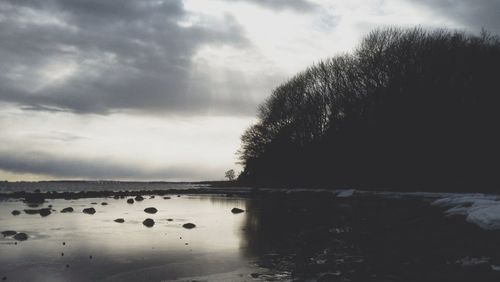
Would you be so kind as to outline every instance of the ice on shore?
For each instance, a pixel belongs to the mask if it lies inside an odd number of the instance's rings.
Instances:
[[[496,195],[474,194],[452,194],[436,200],[432,203],[434,205],[448,208],[446,213],[450,215],[462,215],[466,216],[466,221],[475,224],[480,227],[487,230],[500,230],[500,197]]]
[[[353,196],[353,195],[355,191],[354,189],[348,189],[346,190],[342,190],[339,192],[338,192],[336,196],[342,198],[350,197]]]

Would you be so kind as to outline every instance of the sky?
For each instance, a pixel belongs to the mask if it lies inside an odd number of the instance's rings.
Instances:
[[[247,127],[256,121],[256,107],[267,98],[275,87],[306,67],[322,59],[352,51],[363,36],[375,28],[391,26],[457,29],[477,33],[483,28],[500,35],[500,0],[364,0],[76,0],[0,0],[0,179],[12,181],[31,180],[79,179],[192,181],[197,180],[222,180],[227,169],[241,170],[236,153],[240,145],[240,136]]]

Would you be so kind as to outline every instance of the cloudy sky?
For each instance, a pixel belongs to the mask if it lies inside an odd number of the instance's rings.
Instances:
[[[0,0],[0,179],[15,180],[66,179],[179,180],[223,179],[224,171],[230,168],[240,171],[235,154],[243,130],[254,121],[257,106],[275,86],[306,66],[323,58],[352,50],[363,36],[373,28],[387,26],[403,26],[444,27],[478,32],[483,27],[494,33],[500,34],[500,1],[494,0],[365,0],[112,0]]]

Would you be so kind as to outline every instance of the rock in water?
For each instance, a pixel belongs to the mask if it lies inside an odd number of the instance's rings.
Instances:
[[[242,213],[245,211],[243,210],[238,208],[234,208],[230,211],[234,214],[237,214]]]
[[[51,214],[51,210],[48,208],[42,208],[44,209],[40,209],[40,215],[43,217],[45,217]]]
[[[133,204],[134,203],[134,199],[130,198],[128,199],[127,200],[128,205],[129,204]]]
[[[147,226],[145,227],[150,227],[154,226],[155,223],[153,219],[148,218],[143,221],[143,225]]]
[[[91,214],[91,215],[96,213],[96,210],[93,208],[85,208],[84,210],[83,208],[83,213],[90,214]]]
[[[24,201],[25,203],[34,204],[40,204],[45,202],[45,197],[40,193],[31,193],[26,195]]]
[[[63,209],[62,208],[61,213],[69,213],[74,211],[75,210],[71,207],[68,207]]]
[[[123,223],[126,221],[122,218],[118,218],[118,219],[113,220],[118,223]]]
[[[1,234],[5,237],[9,237],[14,235],[18,232],[10,230],[9,230],[5,231],[2,231]]]
[[[35,214],[39,214],[44,217],[50,215],[51,213],[51,212],[50,208],[44,208],[40,209],[26,209],[23,211],[27,214],[33,215]]]
[[[196,225],[192,223],[187,223],[182,226],[187,229],[192,229],[196,227]]]
[[[18,233],[16,234],[15,234],[13,238],[16,240],[20,241],[24,241],[28,239],[28,235],[25,233]]]
[[[15,216],[16,216],[20,214],[20,211],[18,210],[14,210],[10,213]]]
[[[25,213],[30,215],[39,214],[40,212],[40,210],[36,209],[25,209],[24,211]]]
[[[153,214],[157,213],[158,210],[156,208],[152,207],[149,207],[143,210],[147,213]]]
[[[141,201],[145,199],[140,195],[136,196],[135,199],[137,201]]]

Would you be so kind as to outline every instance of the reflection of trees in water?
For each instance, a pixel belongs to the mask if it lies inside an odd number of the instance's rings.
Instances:
[[[231,207],[229,208],[238,207],[244,207],[247,200],[247,199],[243,198],[235,197],[224,195],[213,195],[208,198],[211,203],[216,206],[223,207]],[[201,197],[198,199],[202,200],[206,200],[206,197]]]
[[[286,259],[287,263],[293,261],[298,264],[318,252],[322,252],[324,247],[331,238],[330,228],[349,225],[353,215],[351,206],[334,199],[332,195],[327,193],[314,195],[297,193],[293,195],[287,195],[279,194],[256,198],[249,200],[246,207],[246,217],[243,225],[244,235],[241,242],[242,252],[245,256],[256,257],[259,264],[276,268],[284,267],[282,264]]]

